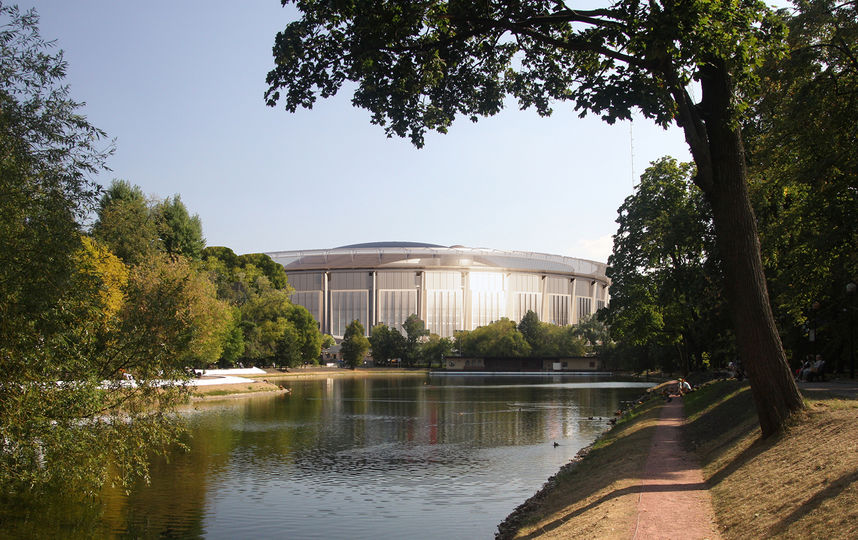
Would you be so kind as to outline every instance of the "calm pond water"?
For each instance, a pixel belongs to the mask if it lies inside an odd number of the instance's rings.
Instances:
[[[621,401],[636,399],[648,384],[580,377],[464,376],[436,375],[347,377],[283,382],[292,389],[291,395],[271,395],[199,405],[187,415],[190,426],[190,449],[153,464],[151,485],[137,485],[130,494],[107,492],[102,504],[85,508],[57,502],[37,515],[21,512],[6,531],[26,537],[243,538],[353,538],[426,539],[493,538],[497,524],[602,431]]]

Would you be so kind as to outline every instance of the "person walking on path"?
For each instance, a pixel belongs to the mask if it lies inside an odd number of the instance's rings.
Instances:
[[[675,399],[663,405],[660,418],[655,430],[642,479],[640,495],[637,508],[637,518],[630,536],[633,540],[675,539],[692,540],[699,539],[720,540],[708,489],[703,480],[701,469],[695,456],[684,450],[681,443],[681,431],[685,418],[682,401]]]

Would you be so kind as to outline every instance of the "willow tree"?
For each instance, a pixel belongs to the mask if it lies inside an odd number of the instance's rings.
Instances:
[[[268,73],[267,103],[272,106],[282,101],[288,111],[311,107],[317,98],[335,95],[348,80],[354,84],[353,104],[370,110],[373,123],[383,126],[387,135],[407,136],[419,148],[428,129],[444,133],[458,115],[476,119],[500,112],[508,95],[516,98],[522,108],[534,107],[540,115],[550,115],[553,103],[570,102],[581,115],[594,112],[608,122],[630,118],[634,108],[664,127],[674,122],[682,128],[698,171],[694,179],[711,204],[739,348],[747,367],[764,437],[779,431],[790,414],[804,406],[791,377],[769,304],[755,220],[748,196],[744,149],[738,125],[745,107],[744,97],[754,94],[756,66],[783,46],[784,25],[762,2],[754,0],[620,0],[595,9],[574,9],[564,1],[522,0],[448,1],[299,1],[294,2],[303,15],[276,36],[273,52],[276,66]],[[699,86],[700,100],[694,100],[693,86]]]
[[[214,317],[219,311],[208,283],[186,263],[155,264],[129,271],[104,245],[82,236],[82,224],[97,201],[98,187],[91,178],[103,170],[112,148],[102,132],[87,121],[64,81],[66,66],[63,56],[39,35],[37,14],[0,3],[0,319],[0,492],[7,498],[60,490],[67,494],[97,495],[108,480],[119,479],[127,485],[137,477],[147,478],[149,456],[169,450],[182,431],[178,418],[167,413],[188,395],[183,359],[214,353],[218,345]]]

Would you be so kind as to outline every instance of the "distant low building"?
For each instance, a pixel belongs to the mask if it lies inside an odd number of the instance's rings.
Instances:
[[[517,322],[531,309],[544,321],[561,326],[575,324],[609,302],[609,284],[604,263],[549,254],[400,242],[382,242],[319,250],[267,252],[273,260],[284,266],[294,292],[292,301],[307,308],[320,324],[322,332],[341,338],[348,324],[357,318],[368,332],[379,322],[397,328],[411,314],[417,314],[425,323],[430,332],[451,338],[456,330],[472,330],[505,317]]]
[[[450,357],[445,360],[444,369],[451,371],[513,372],[582,372],[597,371],[602,368],[597,357],[540,358],[476,358]]]

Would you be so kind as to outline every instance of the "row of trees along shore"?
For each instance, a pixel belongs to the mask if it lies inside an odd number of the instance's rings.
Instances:
[[[719,276],[720,299],[731,321],[732,337],[749,378],[763,437],[779,432],[792,414],[804,408],[779,335],[786,321],[775,319],[763,266],[775,266],[772,256],[801,259],[800,269],[827,266],[832,257],[852,258],[847,252],[819,252],[826,244],[805,245],[806,235],[772,226],[799,211],[793,203],[800,199],[809,214],[801,232],[819,224],[836,224],[851,233],[854,254],[854,222],[842,221],[854,207],[854,165],[855,121],[856,2],[823,0],[797,1],[793,10],[775,11],[759,0],[700,0],[695,2],[618,0],[590,9],[573,9],[564,2],[490,0],[483,2],[389,3],[364,10],[358,2],[295,3],[301,17],[276,35],[266,97],[271,107],[281,103],[291,112],[348,87],[355,106],[366,108],[388,136],[407,137],[421,148],[427,129],[445,133],[457,117],[477,118],[497,114],[511,97],[547,116],[555,104],[567,102],[583,114],[596,113],[609,123],[630,119],[633,109],[662,126],[674,124],[682,129],[696,167],[690,177],[708,208]],[[771,234],[762,253],[752,199],[763,194],[773,198],[759,218]],[[820,131],[831,128],[836,150],[816,138]],[[829,223],[823,209],[835,197],[841,197]],[[781,275],[774,269],[775,299],[781,301]],[[845,277],[855,276],[855,268],[844,265]],[[749,181],[766,185],[750,192]],[[806,100],[812,101],[811,112],[801,110]]]
[[[460,356],[477,358],[494,357],[574,357],[594,352],[595,348],[608,341],[607,330],[602,322],[594,317],[585,320],[574,326],[561,327],[540,321],[534,311],[528,311],[518,325],[506,317],[471,331],[456,331],[452,340],[430,333],[425,327],[425,323],[415,314],[410,315],[402,324],[400,329],[381,323],[371,329],[369,338],[365,338],[365,329],[359,321],[353,321],[346,329],[341,349],[346,364],[350,367],[359,366],[367,353],[371,352],[375,366],[397,365],[407,367],[442,367],[444,359],[453,354]]]

